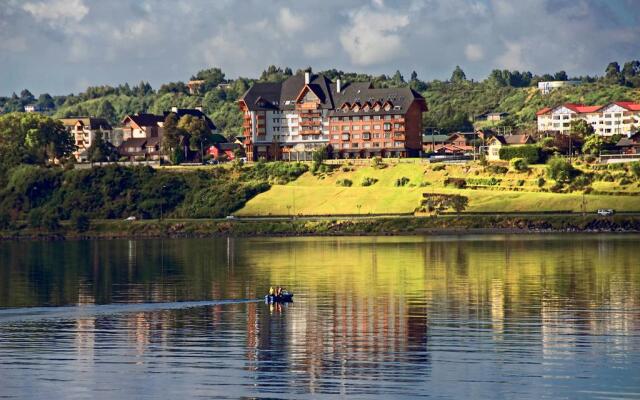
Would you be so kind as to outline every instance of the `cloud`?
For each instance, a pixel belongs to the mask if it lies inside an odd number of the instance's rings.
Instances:
[[[220,66],[229,78],[240,76],[256,77],[270,64],[297,69],[311,65],[315,70],[332,69],[377,74],[391,74],[397,69],[407,76],[414,69],[422,79],[447,79],[456,65],[463,65],[469,78],[484,79],[493,68],[515,68],[540,74],[565,69],[570,76],[602,74],[607,62],[637,59],[640,52],[640,8],[635,0],[612,2],[596,0],[325,0],[316,2],[247,0],[186,1],[158,0],[0,0],[0,71],[10,79],[0,79],[0,96],[28,87],[33,92],[67,93],[76,89],[77,77],[87,77],[92,85],[130,83],[148,80],[155,87],[168,81],[186,80],[199,69]]]
[[[331,42],[327,41],[316,41],[304,44],[303,51],[304,55],[310,58],[315,58],[313,59],[328,57],[333,54],[333,46]]]
[[[405,53],[402,37],[399,33],[401,29],[409,25],[409,16],[401,14],[395,14],[389,10],[376,11],[366,8],[362,8],[351,15],[348,26],[341,31],[340,42],[355,66],[368,66],[389,61]]]
[[[482,60],[484,57],[484,53],[483,49],[480,45],[476,44],[467,44],[465,48],[465,55],[468,60],[473,62]]]
[[[505,42],[506,51],[497,59],[498,63],[498,67],[506,69],[517,70],[522,70],[527,68],[526,64],[523,59],[523,46],[521,43],[513,42]]]
[[[24,4],[22,8],[33,16],[38,21],[44,21],[57,22],[61,20],[70,20],[81,21],[89,12],[89,7],[85,5],[83,0],[52,0],[47,2],[29,2]]]
[[[304,27],[304,19],[300,15],[296,15],[292,13],[290,9],[285,7],[281,9],[279,13],[279,17],[280,25],[285,32],[290,34],[302,30]]]

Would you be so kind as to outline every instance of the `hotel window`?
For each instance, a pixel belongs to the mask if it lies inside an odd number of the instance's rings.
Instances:
[[[350,137],[348,133],[343,133],[342,136],[342,140],[349,140],[349,136]]]
[[[399,115],[398,114],[394,115],[395,120],[396,119],[398,119],[402,118],[402,115]]]
[[[391,138],[391,134],[389,133],[385,133],[384,136],[385,139],[387,139]]]
[[[343,125],[342,128],[343,131],[348,131],[350,130],[350,126],[346,125]]]
[[[354,131],[362,129],[361,128],[361,127],[357,125],[354,125],[353,128]]]
[[[292,127],[291,126],[290,131],[295,133],[296,131],[297,133],[297,127]]]
[[[394,129],[398,129],[402,128],[402,124],[396,123],[394,125]]]
[[[322,140],[329,140],[329,136],[327,135],[322,135]]]
[[[384,130],[386,131],[391,130],[391,124],[389,123],[385,123],[384,126]]]
[[[331,119],[329,120],[334,121],[338,121],[341,119],[338,117],[331,117]]]
[[[380,143],[376,142],[372,143],[372,144],[374,148],[378,148],[380,147]]]
[[[332,140],[339,140],[340,136],[341,135],[334,134],[332,135],[331,136]]]
[[[375,120],[379,120],[382,118],[378,115],[377,115],[372,118]]]
[[[391,115],[384,115],[384,120],[391,120]]]
[[[366,132],[362,134],[362,138],[365,140],[370,140],[371,138],[371,134],[368,132]]]
[[[351,118],[353,119],[351,120],[356,121],[360,121],[361,118],[359,116],[355,116]]]
[[[403,147],[404,145],[404,143],[399,141],[396,141],[395,143],[395,147]]]
[[[360,134],[353,134],[352,137],[352,139],[360,139]]]
[[[372,118],[369,116],[364,116],[363,119],[364,121],[368,121]]]
[[[348,143],[344,143],[341,145],[343,146],[341,147],[346,149],[350,147],[350,144]]]
[[[384,145],[385,147],[390,148],[392,147],[392,142],[385,142]]]
[[[338,126],[332,126],[331,129],[333,131],[339,131],[340,129],[340,127]]]
[[[367,142],[365,143],[364,144],[364,148],[371,148],[371,143]]]
[[[352,146],[354,148],[358,148],[359,146],[359,144],[357,143],[353,143]]]
[[[349,117],[342,117],[342,121],[349,121]]]
[[[375,130],[379,130],[381,129],[381,125],[374,125],[373,128]]]
[[[379,139],[381,138],[381,134],[379,133],[374,133],[373,136],[374,139]]]
[[[363,130],[369,130],[371,129],[370,125],[364,125],[363,128]]]
[[[604,114],[605,119],[606,118],[610,118],[611,116],[611,114]]]

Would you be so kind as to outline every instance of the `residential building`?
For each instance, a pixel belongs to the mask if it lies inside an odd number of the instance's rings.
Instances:
[[[187,84],[188,89],[190,94],[194,95],[200,93],[200,91],[201,87],[205,84],[205,80],[189,80]]]
[[[94,141],[99,131],[102,135],[103,140],[110,143],[116,147],[122,142],[122,136],[118,134],[118,131],[114,132],[111,126],[106,119],[102,118],[86,117],[71,117],[59,119],[65,127],[72,135],[77,149],[73,153],[77,161],[82,162],[88,161],[88,156],[87,151]]]
[[[488,112],[479,115],[475,117],[475,121],[493,121],[495,122],[503,120],[510,115],[508,114],[510,113],[502,112]]]
[[[622,153],[627,154],[640,154],[640,132],[638,132],[629,137],[624,137],[615,145],[620,149]]]
[[[581,81],[545,81],[543,82],[538,82],[538,88],[540,92],[544,95],[548,94],[555,89],[568,86],[576,86],[581,84]]]
[[[159,115],[144,113],[138,113],[136,114],[125,116],[121,123],[123,128],[123,136],[125,140],[156,137],[162,137],[162,126],[165,117],[163,115]]]
[[[448,139],[449,139],[450,135],[446,134],[422,134],[423,153],[429,153],[436,152],[446,144]]]
[[[493,136],[487,140],[487,159],[493,161],[501,159],[499,153],[501,148],[507,146],[521,146],[535,143],[534,139],[530,135],[522,134],[516,134],[512,135],[497,135]]]
[[[538,132],[555,132],[565,134],[569,133],[571,121],[580,119],[584,120],[594,128],[594,132],[600,135],[609,136],[617,134],[630,135],[636,132],[640,126],[640,104],[626,101],[610,103],[604,106],[588,106],[580,104],[567,103],[553,108],[544,108],[537,113]]]
[[[30,113],[37,112],[44,112],[49,111],[49,108],[41,106],[37,104],[30,104],[24,106],[24,112]]]
[[[241,150],[242,146],[237,143],[224,142],[220,143],[216,143],[209,147],[208,152],[213,157],[218,161],[223,154],[227,161],[233,161],[235,158],[235,154],[237,150]]]
[[[175,113],[179,119],[186,115],[191,115],[195,117],[204,119],[211,130],[215,133],[217,129],[214,123],[207,115],[203,113],[201,108],[189,109],[181,109],[176,107],[172,107],[171,111],[165,111],[163,115],[149,114],[147,113],[128,115],[122,120],[124,142],[119,147],[119,151],[121,156],[133,159],[143,157],[150,159],[157,159],[161,158],[160,146],[163,133],[163,127],[165,118],[171,113]]]
[[[322,75],[313,75],[309,72],[292,76],[281,83],[255,83],[240,99],[239,106],[243,113],[244,143],[248,159],[255,160],[260,159],[311,160],[313,151],[323,146],[327,146],[333,158],[365,158],[374,156],[393,157],[417,156],[421,150],[422,113],[427,110],[424,98],[408,87],[400,88],[374,89],[370,83],[359,83],[343,84],[339,79],[334,83]]]

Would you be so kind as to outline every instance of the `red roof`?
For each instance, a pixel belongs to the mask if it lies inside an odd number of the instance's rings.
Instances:
[[[552,109],[548,107],[546,107],[542,109],[537,112],[536,115],[542,115],[547,113],[551,111]]]
[[[577,113],[590,113],[595,112],[602,108],[602,106],[589,106],[581,104],[567,103],[566,102],[563,106]]]
[[[628,101],[624,101],[622,102],[614,102],[614,104],[615,104],[626,109],[630,111],[640,111],[640,104]]]

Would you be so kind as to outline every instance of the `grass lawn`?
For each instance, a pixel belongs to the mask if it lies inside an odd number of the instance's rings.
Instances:
[[[509,172],[503,175],[489,175],[481,171],[481,167],[448,166],[442,171],[433,171],[429,164],[398,164],[382,169],[375,169],[371,167],[354,167],[349,171],[337,170],[328,175],[320,177],[307,173],[288,185],[275,185],[268,191],[250,200],[245,207],[237,212],[238,216],[263,215],[292,215],[372,214],[412,213],[419,205],[424,192],[461,194],[469,198],[468,212],[503,212],[582,211],[583,197],[581,193],[562,194],[528,191],[506,191],[475,189],[455,189],[443,186],[445,177],[475,177],[480,178],[494,176],[503,180],[500,186],[506,187],[519,186],[525,190],[537,189],[537,178],[544,176],[544,169],[537,166],[527,173]],[[612,208],[618,211],[640,211],[640,196],[619,196],[585,195],[586,211],[594,211],[600,208]],[[366,187],[360,185],[365,177],[379,179],[374,185]],[[409,178],[409,185],[396,188],[395,181],[403,177]],[[349,178],[354,184],[350,187],[338,186],[337,181]],[[639,187],[634,183],[633,188]]]

